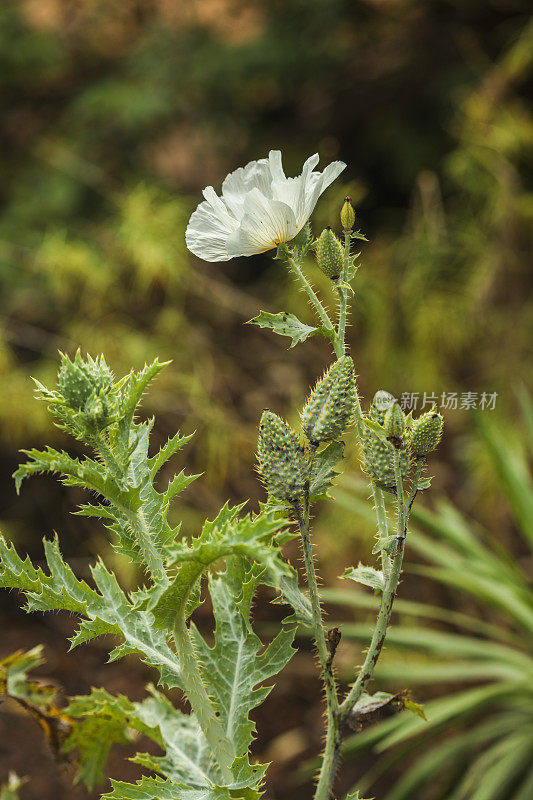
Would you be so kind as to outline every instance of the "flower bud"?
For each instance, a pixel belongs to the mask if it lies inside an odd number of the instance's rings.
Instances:
[[[346,196],[344,204],[341,210],[340,217],[343,230],[348,231],[352,230],[353,226],[355,222],[355,213],[353,208],[351,204],[351,198]]]
[[[265,410],[262,415],[259,428],[258,451],[258,470],[268,493],[278,500],[295,500],[301,496],[309,479],[310,468],[305,448],[301,445],[297,435],[285,421],[269,410]]]
[[[339,438],[352,421],[354,407],[356,399],[356,384],[353,360],[348,356],[344,356],[332,364],[316,384],[308,399],[306,404],[301,413],[301,422],[305,434],[312,444],[334,440]]]
[[[413,422],[411,440],[411,444],[413,452],[416,456],[425,456],[436,448],[442,436],[443,424],[443,419],[442,415],[434,410],[432,410],[422,415]]]
[[[78,350],[74,362],[70,360],[67,356],[62,355],[62,362],[58,376],[58,387],[63,397],[70,407],[77,410],[82,409],[93,391],[93,387],[89,377],[83,368],[83,364]]]
[[[396,484],[394,468],[394,452],[390,444],[364,425],[362,432],[363,464],[368,476],[382,488],[388,491],[394,491]],[[375,395],[367,417],[383,426],[387,413],[391,412],[389,419],[391,424],[397,412],[392,413],[395,403],[395,398],[387,392],[380,390]],[[400,460],[400,472],[403,479],[407,477],[410,468],[411,456],[409,440],[407,436],[399,448]]]
[[[400,447],[402,442],[406,426],[406,422],[404,413],[399,404],[396,402],[386,411],[383,424],[387,438],[395,447]]]
[[[78,349],[73,362],[63,353],[61,366],[58,375],[58,389],[67,403],[73,410],[82,410],[87,402],[92,396],[109,390],[113,381],[113,376],[103,357],[95,359],[88,356],[87,361],[83,360]]]
[[[342,274],[344,266],[344,250],[339,240],[335,235],[329,226],[323,230],[318,240],[316,248],[316,254],[318,265],[324,274],[333,280],[337,280]]]

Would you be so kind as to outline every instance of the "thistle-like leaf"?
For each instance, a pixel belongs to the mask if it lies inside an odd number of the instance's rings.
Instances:
[[[291,340],[290,348],[312,336],[321,333],[321,329],[303,323],[294,315],[290,313],[282,312],[275,314],[263,311],[262,310],[258,316],[250,320],[248,324],[255,324],[262,328],[268,328],[280,335],[289,337]]]
[[[70,639],[73,647],[103,634],[113,634],[123,641],[111,652],[110,661],[132,653],[138,653],[144,662],[160,671],[160,682],[170,687],[181,686],[179,661],[167,644],[166,635],[154,627],[152,614],[148,611],[136,608],[121,589],[114,575],[99,561],[92,570],[96,589],[92,589],[83,581],[78,580],[61,555],[57,539],[44,542],[45,551],[49,574],[34,566],[29,558],[23,559],[0,536],[0,587],[21,589],[27,596],[27,611],[67,610],[82,617],[78,632]]]
[[[309,489],[311,497],[327,496],[328,490],[331,488],[333,480],[342,473],[336,468],[343,458],[344,445],[340,442],[331,442],[324,448],[315,454],[311,476],[310,485]]]
[[[154,420],[136,423],[134,416],[146,387],[165,365],[157,361],[138,372],[133,372],[111,387],[104,384],[110,372],[102,359],[84,361],[78,353],[74,363],[64,356],[59,391],[50,390],[38,383],[38,396],[47,402],[50,410],[60,422],[60,426],[91,446],[97,457],[76,459],[63,452],[52,449],[24,451],[29,459],[13,474],[18,492],[25,477],[41,473],[58,473],[65,484],[79,486],[99,495],[100,501],[82,506],[78,514],[100,518],[114,535],[114,546],[146,570],[159,582],[168,584],[165,569],[177,532],[168,522],[167,517],[172,500],[198,476],[189,476],[183,471],[170,480],[165,491],[155,489],[154,481],[159,470],[191,437],[175,434],[154,457],[148,457],[149,438]]]
[[[163,629],[170,629],[178,613],[190,614],[194,606],[190,607],[189,600],[202,575],[215,561],[234,555],[238,555],[252,559],[272,576],[290,576],[291,570],[281,556],[279,548],[273,541],[274,536],[285,527],[287,521],[273,511],[264,511],[257,515],[248,515],[238,518],[243,505],[231,508],[226,504],[214,520],[206,522],[200,535],[189,544],[182,543],[174,548],[174,561],[178,566],[176,574],[171,584],[161,595],[153,608],[156,624]]]
[[[372,567],[360,563],[356,568],[352,567],[346,569],[345,573],[341,577],[344,579],[349,579],[361,584],[368,586],[379,591],[383,591],[385,587],[385,577],[382,571],[379,571]]]
[[[237,756],[243,756],[247,751],[252,740],[255,727],[249,716],[250,712],[266,698],[272,687],[260,685],[278,673],[290,659],[294,652],[292,645],[295,629],[283,629],[266,648],[251,628],[250,619],[252,599],[259,581],[260,569],[253,568],[247,573],[240,559],[229,565],[225,573],[209,580],[209,587],[216,624],[214,645],[209,647],[196,628],[191,624],[191,633],[196,650],[202,664],[202,674],[218,710],[227,738],[233,743]]]

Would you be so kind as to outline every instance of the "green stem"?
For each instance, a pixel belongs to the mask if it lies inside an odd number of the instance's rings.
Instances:
[[[324,327],[335,334],[335,329],[324,307],[305,276],[300,265],[288,251],[284,252],[289,265],[297,277],[302,287],[307,294],[319,317]]]
[[[377,520],[378,534],[381,541],[388,536],[388,523],[383,490],[375,484],[372,480],[371,487],[374,501],[374,506]],[[381,550],[382,570],[384,575],[388,576],[391,566],[391,560],[386,550]]]
[[[332,666],[334,651],[330,652],[327,645],[323,622],[315,568],[310,536],[310,507],[309,488],[305,492],[303,513],[298,501],[293,502],[293,506],[299,526],[312,611],[314,638],[319,660],[325,690],[327,709],[327,722],[325,747],[314,800],[329,800],[330,789],[336,770],[336,766],[340,748],[340,742],[339,709],[336,684]]]
[[[174,627],[174,638],[179,658],[185,693],[198,722],[205,735],[220,769],[223,780],[229,784],[233,781],[231,767],[235,757],[233,747],[224,734],[223,728],[216,715],[203,683],[198,663],[183,614],[180,612],[177,616]]]
[[[347,290],[343,285],[346,280],[350,259],[350,253],[351,231],[344,231],[344,266],[342,275],[340,277],[340,283],[337,283],[336,288],[339,298],[339,317],[337,333],[335,345],[335,349],[338,359],[346,353],[345,337],[346,333],[347,309]]]
[[[364,663],[352,688],[340,707],[340,713],[341,721],[345,720],[363,693],[372,676],[383,646],[392,611],[401,572],[409,514],[417,492],[419,479],[424,465],[424,459],[419,459],[416,465],[411,492],[406,505],[404,500],[403,483],[400,466],[400,452],[394,449],[394,467],[396,483],[398,515],[398,521],[396,547],[390,570],[386,580],[379,611],[371,641]]]

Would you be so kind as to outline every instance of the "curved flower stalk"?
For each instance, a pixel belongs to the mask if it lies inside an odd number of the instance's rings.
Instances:
[[[320,157],[316,154],[306,160],[299,176],[291,178],[286,177],[282,165],[282,153],[271,149],[268,158],[251,162],[228,175],[222,185],[222,196],[218,196],[212,186],[208,186],[203,192],[205,199],[192,215],[186,233],[187,248],[201,259],[212,262],[225,261],[238,256],[249,256],[267,251],[293,239],[302,229],[310,217],[320,196],[347,166],[339,161],[331,163],[321,172],[314,171]]]

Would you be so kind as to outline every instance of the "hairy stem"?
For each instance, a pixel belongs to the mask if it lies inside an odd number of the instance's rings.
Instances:
[[[313,555],[310,537],[310,509],[309,488],[305,493],[303,511],[298,501],[294,502],[293,506],[299,526],[310,598],[313,620],[314,638],[320,664],[325,691],[327,708],[327,719],[326,742],[315,796],[315,800],[328,800],[332,781],[335,774],[340,745],[339,710],[336,683],[332,668],[333,656],[328,650],[324,628]]]
[[[345,338],[346,332],[347,310],[347,289],[343,284],[346,280],[350,259],[350,253],[351,231],[344,231],[344,265],[343,272],[340,278],[340,282],[335,286],[339,297],[339,317],[337,333],[335,344],[335,351],[338,358],[344,355],[346,351]]]
[[[284,254],[287,259],[289,266],[297,277],[302,287],[307,294],[319,317],[324,327],[335,334],[335,329],[325,309],[302,270],[299,262],[287,251]]]
[[[231,766],[235,757],[232,745],[225,736],[223,728],[218,719],[203,683],[198,662],[182,612],[177,615],[174,627],[174,638],[180,662],[185,692],[188,700],[200,726],[205,735],[220,769],[223,780],[231,784],[232,778]]]
[[[374,669],[381,653],[390,619],[401,572],[409,514],[417,492],[419,479],[424,465],[424,459],[419,459],[416,465],[412,488],[407,503],[404,502],[403,484],[400,467],[400,451],[394,450],[394,463],[396,483],[398,515],[398,521],[396,547],[392,560],[390,572],[387,576],[379,611],[369,648],[364,663],[352,688],[340,707],[340,713],[341,721],[345,720],[365,690],[373,674]]]
[[[379,538],[382,540],[388,536],[388,523],[383,490],[375,484],[372,480],[371,486],[374,502],[374,506],[376,514]],[[385,550],[381,550],[382,570],[387,577],[391,567],[391,560],[389,555]]]

